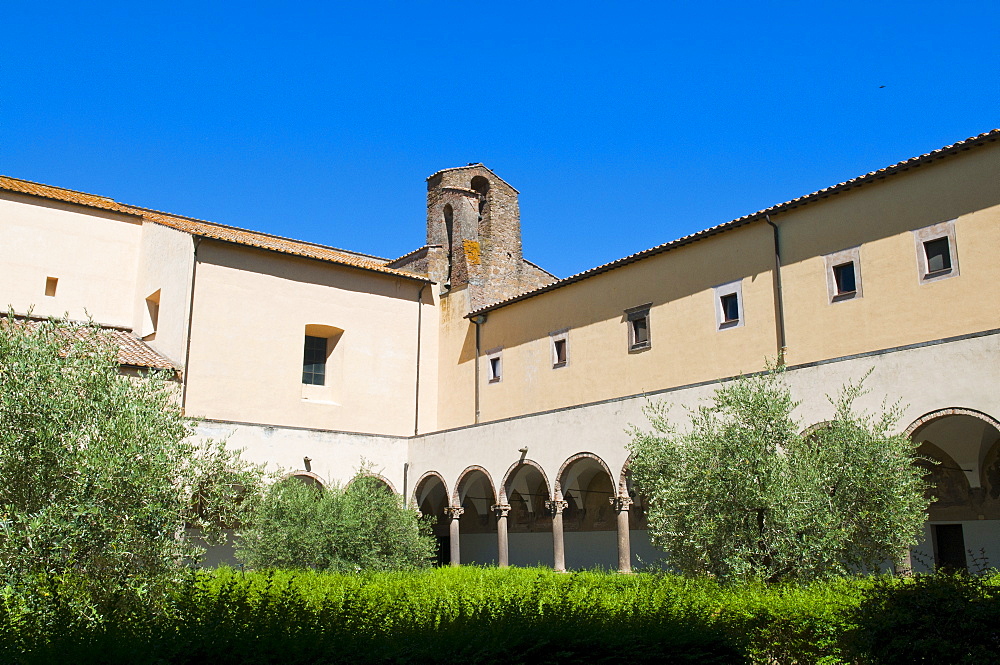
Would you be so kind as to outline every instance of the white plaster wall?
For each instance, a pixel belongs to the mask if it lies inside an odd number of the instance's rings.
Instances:
[[[226,441],[228,447],[245,449],[242,457],[250,461],[268,464],[269,469],[287,472],[306,471],[303,459],[309,456],[311,469],[325,484],[334,483],[346,484],[366,462],[372,471],[384,477],[398,493],[403,491],[406,459],[407,439],[400,437],[369,435],[306,429],[297,429],[215,421],[202,421],[195,427],[198,437]]]
[[[141,232],[140,220],[128,216],[56,202],[41,202],[36,198],[4,193],[0,195],[0,275],[0,308],[11,306],[20,314],[32,308],[36,316],[61,316],[67,313],[71,319],[85,320],[89,317],[102,324],[131,327],[133,322],[135,284]],[[58,278],[57,295],[50,297],[45,295],[46,277]]]

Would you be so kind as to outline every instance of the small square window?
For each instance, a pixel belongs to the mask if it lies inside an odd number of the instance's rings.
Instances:
[[[734,323],[739,321],[739,303],[737,294],[734,293],[721,296],[721,305],[724,323]]]
[[[744,323],[744,314],[742,298],[742,279],[727,283],[712,288],[715,298],[716,326],[719,331],[742,327]]]
[[[849,300],[860,299],[862,294],[861,255],[861,247],[857,246],[838,251],[824,256],[828,297],[831,304]]]
[[[626,320],[628,325],[629,345],[629,351],[639,351],[650,348],[651,344],[649,315],[651,304],[626,310]]]
[[[836,286],[836,295],[840,296],[853,294],[856,293],[856,284],[855,267],[854,262],[848,262],[833,267],[834,278]]]
[[[957,277],[960,271],[959,260],[956,250],[956,237],[955,220],[950,220],[913,231],[916,247],[918,275],[921,284]]]
[[[927,272],[927,276],[931,277],[946,273],[951,270],[951,260],[949,244],[949,238],[943,237],[929,241],[923,243],[926,258]]]
[[[325,385],[327,350],[327,338],[305,335],[302,383],[312,385]]]
[[[491,383],[496,383],[501,381],[502,377],[502,358],[501,353],[499,351],[488,354],[488,381]]]
[[[50,297],[55,297],[58,283],[58,278],[54,277],[46,277],[45,296]]]

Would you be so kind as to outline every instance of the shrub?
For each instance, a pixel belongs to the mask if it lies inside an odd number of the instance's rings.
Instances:
[[[115,350],[99,327],[56,321],[28,322],[9,314],[0,321],[0,582],[35,597],[60,588],[62,601],[80,603],[80,611],[100,612],[100,606],[149,596],[155,586],[169,582],[199,550],[185,535],[187,525],[206,527],[209,537],[221,533],[219,519],[238,519],[241,506],[231,498],[236,485],[252,492],[261,479],[261,469],[240,461],[239,454],[217,443],[197,444],[177,405],[174,385],[163,375],[128,377],[120,374]],[[193,510],[196,495],[202,511]]]
[[[904,580],[880,581],[874,584],[857,611],[857,626],[850,636],[853,650],[865,662],[881,664],[942,663],[959,664],[978,664],[996,661],[1000,652],[1000,579],[999,575],[972,576],[962,573],[923,575]]]
[[[289,478],[272,485],[252,516],[249,527],[241,531],[237,557],[252,568],[309,568],[334,571],[387,570],[424,567],[431,562],[435,546],[428,523],[415,512],[404,507],[401,499],[362,471],[346,488],[308,485],[295,478]]]
[[[912,463],[916,445],[905,436],[894,433],[899,407],[885,406],[875,414],[858,413],[853,402],[864,393],[861,383],[846,385],[832,404],[835,410],[829,424],[804,437],[801,424],[792,419],[795,403],[780,371],[770,371],[762,375],[740,378],[719,386],[711,403],[692,412],[690,425],[683,434],[667,419],[664,405],[653,405],[648,411],[654,431],[633,433],[631,467],[637,490],[649,500],[648,527],[652,543],[667,552],[667,564],[688,575],[707,575],[719,579],[805,580],[875,569],[881,562],[898,557],[907,545],[915,543],[925,520],[924,472]]]

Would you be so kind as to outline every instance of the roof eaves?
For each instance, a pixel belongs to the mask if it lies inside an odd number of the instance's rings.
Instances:
[[[397,277],[414,281],[429,283],[434,283],[433,280],[421,277],[392,268],[388,268],[377,265],[367,265],[341,261],[331,258],[324,258],[296,252],[289,250],[263,246],[198,232],[179,229],[190,235],[241,247],[276,253],[285,256],[292,256],[305,259],[373,272],[392,277]]]
[[[648,249],[570,276],[553,283],[474,310],[464,317],[471,318],[576,282],[697,241],[763,219],[768,215],[790,210],[869,183],[958,153],[1000,139],[1000,127],[868,173],[741,217]]]

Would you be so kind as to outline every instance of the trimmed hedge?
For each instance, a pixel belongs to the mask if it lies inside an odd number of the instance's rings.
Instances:
[[[0,661],[24,664],[55,662],[98,663],[545,663],[580,662],[687,663],[806,663],[987,662],[982,656],[999,652],[1000,577],[943,577],[839,579],[805,585],[718,585],[710,581],[651,574],[623,575],[594,572],[559,574],[543,569],[461,567],[417,572],[349,575],[280,571],[245,573],[235,570],[195,571],[169,595],[138,606],[123,605],[101,618],[82,618],[57,586],[25,599],[7,595],[0,605]]]

